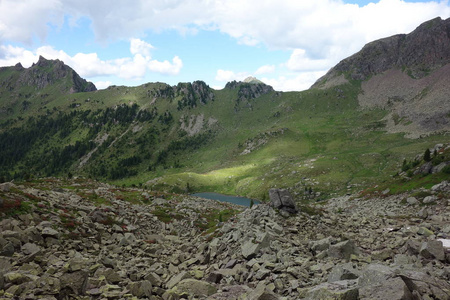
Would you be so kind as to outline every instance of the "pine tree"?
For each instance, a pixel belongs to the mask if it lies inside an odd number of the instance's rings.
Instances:
[[[427,162],[431,161],[431,153],[429,149],[427,148],[425,151],[424,156],[423,158],[425,162]]]

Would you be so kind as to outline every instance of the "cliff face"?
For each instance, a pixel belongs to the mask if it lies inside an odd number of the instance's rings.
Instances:
[[[315,83],[312,87],[320,87],[321,83],[338,76],[343,73],[353,80],[365,80],[371,76],[395,68],[406,70],[411,78],[422,78],[431,72],[445,65],[450,62],[450,19],[444,20],[438,17],[422,24],[409,34],[401,34],[378,40],[370,43],[364,46],[361,51],[343,60],[334,67],[324,76]]]

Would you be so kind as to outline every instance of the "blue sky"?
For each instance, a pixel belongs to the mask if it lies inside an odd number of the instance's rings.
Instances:
[[[328,70],[341,60],[361,49],[364,44],[373,40],[399,33],[407,33],[413,30],[422,22],[437,17],[450,18],[450,4],[446,1],[411,1],[391,0],[369,1],[315,0],[308,1],[292,0],[123,0],[107,0],[0,0],[0,66],[9,66],[20,62],[27,68],[41,55],[49,59],[60,59],[73,68],[83,77],[95,83],[99,89],[113,84],[133,86],[158,81],[173,84],[202,80],[214,88],[220,89],[229,81],[254,76],[273,86],[277,90],[289,91],[306,89]]]

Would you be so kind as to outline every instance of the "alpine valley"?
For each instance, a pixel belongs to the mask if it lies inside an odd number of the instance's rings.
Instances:
[[[368,43],[357,53],[341,61],[307,91],[280,92],[252,77],[242,82],[231,81],[221,90],[213,90],[203,80],[171,86],[164,83],[148,83],[137,87],[113,86],[98,90],[61,61],[42,58],[28,69],[18,65],[0,68],[0,298],[41,299],[358,299],[450,299],[450,227],[450,143],[450,21],[437,18],[420,25],[410,34],[401,34]],[[215,192],[258,199],[262,204],[247,208],[189,196],[194,192]]]

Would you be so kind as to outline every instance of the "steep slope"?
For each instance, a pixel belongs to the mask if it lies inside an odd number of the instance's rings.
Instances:
[[[25,68],[19,63],[12,67],[0,67],[0,117],[5,118],[19,115],[27,111],[34,114],[37,113],[38,108],[42,108],[47,104],[53,101],[60,96],[81,92],[86,92],[97,91],[94,84],[83,79],[71,68],[59,60],[48,60],[40,56],[38,62],[29,68]]]
[[[419,27],[415,33],[375,42],[366,47],[362,55],[357,54],[340,64],[312,89],[300,92],[276,92],[272,87],[252,78],[244,82],[229,82],[223,90],[214,90],[201,80],[172,86],[162,83],[149,83],[136,87],[112,86],[104,90],[89,92],[89,85],[60,62],[42,59],[27,71],[19,65],[1,70],[0,78],[5,84],[0,90],[0,181],[21,178],[52,176],[83,176],[122,185],[136,185],[178,193],[210,191],[243,195],[263,200],[271,187],[288,187],[298,199],[319,200],[387,182],[397,173],[403,161],[437,144],[445,142],[448,123],[448,68],[446,55],[439,62],[429,49],[415,50],[413,44],[425,39],[430,44],[434,41],[446,47],[442,34],[429,37],[426,32],[444,32],[448,22],[437,19]],[[428,134],[421,139],[408,139],[399,130]],[[429,64],[430,75],[420,74],[420,64]],[[427,184],[440,180],[445,173],[427,178]],[[396,62],[407,57],[409,63],[403,68]],[[387,53],[398,58],[385,63]],[[364,60],[377,67],[364,68]],[[411,50],[416,52],[402,56],[396,52],[407,53]],[[382,49],[379,55],[369,49]],[[76,90],[85,92],[69,93]]]
[[[385,118],[390,132],[406,132],[412,137],[417,137],[434,132],[441,132],[450,130],[450,106],[448,102],[450,94],[450,75],[449,71],[450,55],[450,19],[444,20],[437,18],[422,24],[415,30],[409,34],[401,34],[375,41],[364,46],[362,50],[339,63],[313,85],[313,88],[323,88],[332,86],[336,83],[340,84],[349,80],[363,81],[361,86],[362,90],[358,98],[360,105],[364,107],[379,107],[390,111],[389,115]]]

